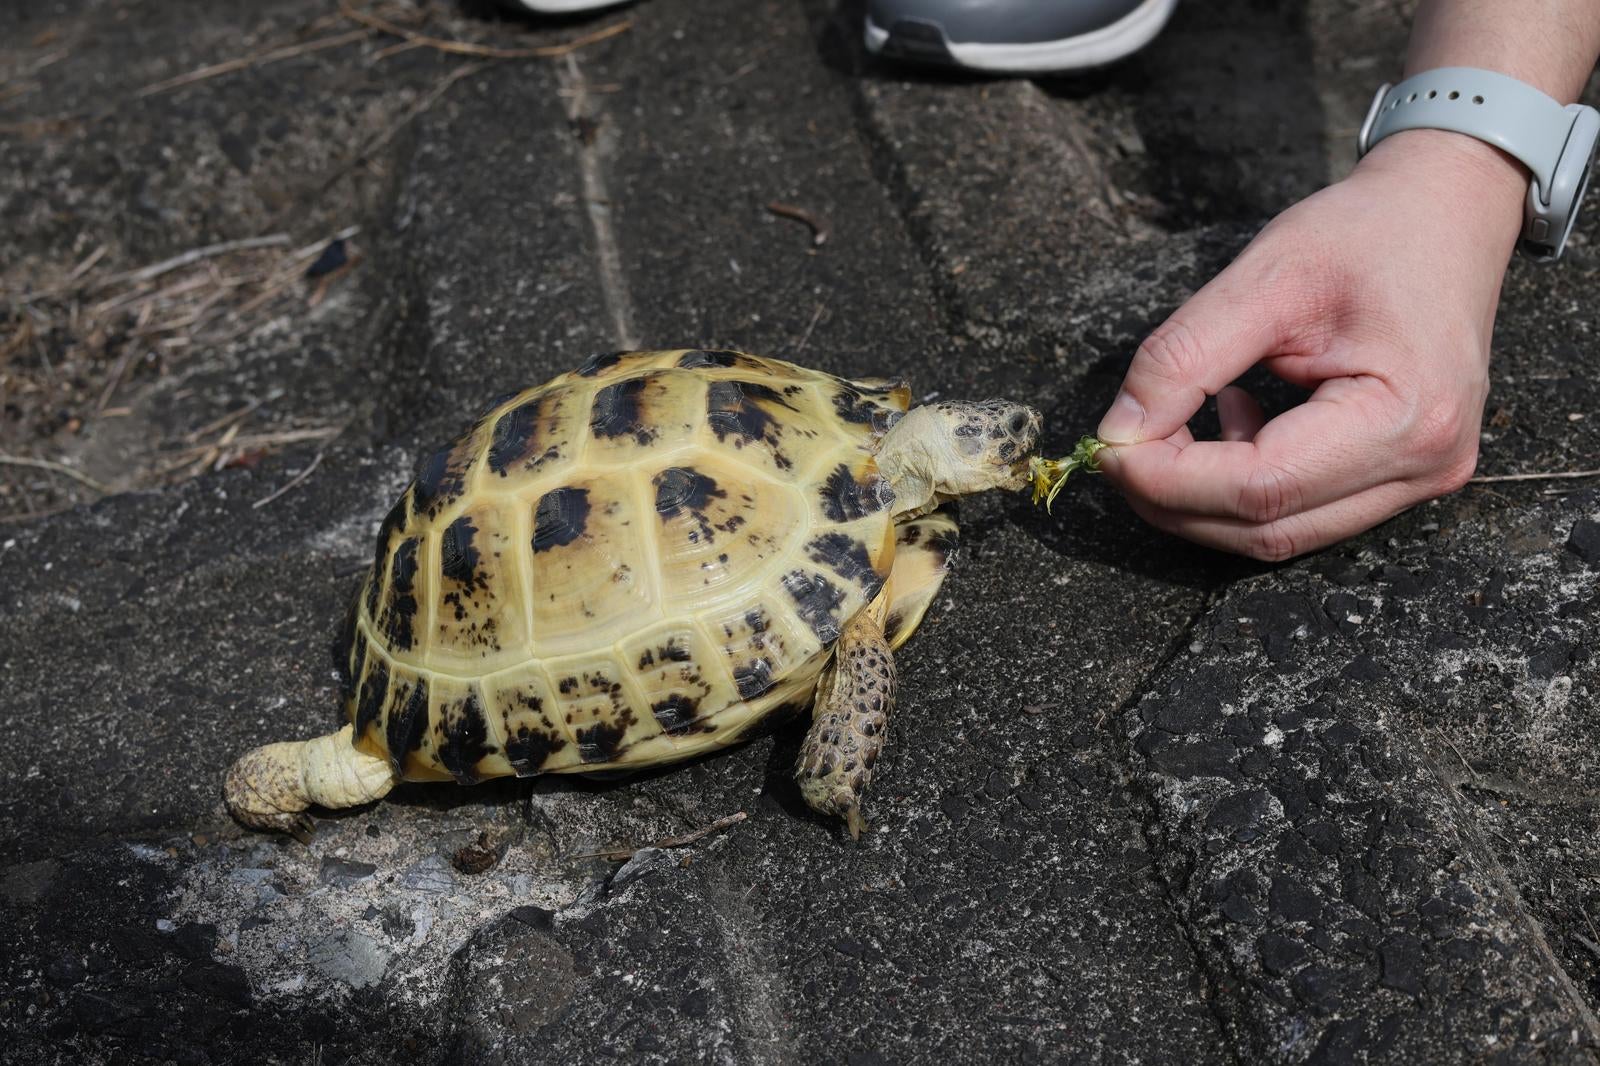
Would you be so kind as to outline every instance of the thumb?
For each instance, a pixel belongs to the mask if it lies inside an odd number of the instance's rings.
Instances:
[[[1118,394],[1098,427],[1097,437],[1110,444],[1130,444],[1167,438],[1186,424],[1210,395],[1215,395],[1266,355],[1272,354],[1282,332],[1271,301],[1246,297],[1229,276],[1238,267],[1232,267],[1199,291],[1140,344]]]

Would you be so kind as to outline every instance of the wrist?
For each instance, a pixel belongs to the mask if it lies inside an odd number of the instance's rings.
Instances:
[[[1491,240],[1509,256],[1520,233],[1530,177],[1528,170],[1517,160],[1496,147],[1468,135],[1445,130],[1415,129],[1394,133],[1373,146],[1356,167],[1355,174],[1383,175],[1427,192],[1432,201],[1457,220],[1462,228],[1480,239]]]

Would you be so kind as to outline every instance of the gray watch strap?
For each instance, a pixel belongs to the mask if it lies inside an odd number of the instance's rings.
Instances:
[[[1504,150],[1527,166],[1533,177],[1524,211],[1524,227],[1519,249],[1531,259],[1548,262],[1560,258],[1584,193],[1600,127],[1600,113],[1579,104],[1565,106],[1531,86],[1505,75],[1475,68],[1447,67],[1420,73],[1395,86],[1384,86],[1375,97],[1359,135],[1358,150],[1363,155],[1388,134],[1419,128],[1443,129],[1468,135]]]
[[[1388,89],[1377,108],[1372,126],[1363,129],[1362,154],[1388,134],[1419,128],[1437,128],[1465,134],[1497,146],[1527,165],[1540,189],[1540,201],[1548,203],[1554,170],[1575,119],[1555,99],[1516,79],[1486,70],[1453,67],[1427,71]]]

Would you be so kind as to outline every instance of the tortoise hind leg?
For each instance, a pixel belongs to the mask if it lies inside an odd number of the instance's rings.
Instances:
[[[883,599],[861,611],[846,625],[835,649],[835,657],[820,684],[812,724],[803,743],[796,765],[796,774],[805,802],[817,812],[844,818],[853,839],[866,827],[859,807],[883,745],[897,685],[893,657],[881,623]]]
[[[310,818],[303,813],[313,803],[330,809],[356,806],[385,796],[399,779],[388,761],[365,753],[352,744],[352,727],[348,724],[335,733],[309,740],[269,744],[249,751],[230,768],[224,783],[225,801],[230,812],[240,823],[253,828],[304,834],[310,827]]]

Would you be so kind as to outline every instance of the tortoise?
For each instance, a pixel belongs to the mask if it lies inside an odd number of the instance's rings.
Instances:
[[[861,802],[882,748],[897,686],[893,652],[911,636],[941,587],[959,531],[948,501],[962,494],[1025,487],[1041,417],[1026,405],[1000,400],[911,405],[908,386],[889,380],[853,380],[738,351],[696,349],[602,354],[541,386],[499,398],[459,438],[429,455],[378,531],[375,557],[352,606],[343,728],[325,737],[263,746],[240,757],[225,777],[226,805],[248,827],[304,833],[310,804],[341,809],[381,798],[400,780],[473,782],[506,775],[626,771],[684,760],[743,741],[767,725],[815,709],[794,770],[806,804],[861,834]]]

